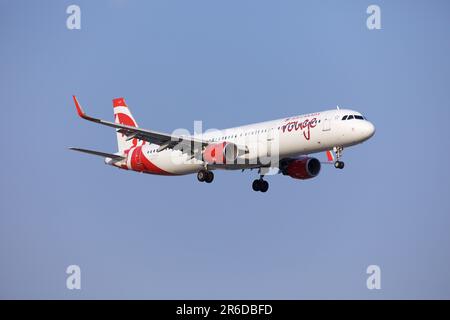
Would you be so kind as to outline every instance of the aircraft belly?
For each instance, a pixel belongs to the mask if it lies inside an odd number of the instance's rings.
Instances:
[[[178,151],[169,150],[165,150],[154,155],[150,156],[150,160],[158,167],[165,171],[175,175],[181,175],[193,173],[198,172],[203,166],[202,162],[194,159],[188,160],[188,156]]]

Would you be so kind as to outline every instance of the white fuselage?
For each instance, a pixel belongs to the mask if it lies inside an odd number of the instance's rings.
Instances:
[[[235,144],[239,146],[245,146],[246,152],[236,160],[243,165],[222,165],[206,164],[211,169],[239,169],[259,166],[262,161],[270,157],[271,162],[267,167],[276,167],[278,160],[330,150],[334,147],[349,147],[363,142],[371,137],[375,131],[374,125],[365,119],[359,112],[346,109],[337,109],[253,124],[216,131],[206,132],[192,137],[219,143],[226,142]],[[176,175],[195,173],[205,167],[205,162],[201,159],[191,159],[189,155],[178,150],[170,149],[158,151],[159,145],[144,143],[140,152],[146,159],[138,159],[152,166],[152,170],[144,170],[148,173]],[[107,161],[107,163],[126,169],[135,170],[133,166],[131,156],[120,162],[113,162]],[[345,115],[353,117],[348,120],[342,120]],[[129,155],[133,154],[133,148],[129,150]]]

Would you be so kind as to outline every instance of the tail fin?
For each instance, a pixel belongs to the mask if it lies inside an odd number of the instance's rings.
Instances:
[[[113,104],[115,123],[117,123],[131,126],[138,127],[137,123],[133,117],[126,103],[124,98],[119,98],[113,99]],[[131,139],[127,138],[124,134],[117,132],[118,149],[120,153],[124,153],[124,151],[129,149],[134,146],[138,146],[138,140],[135,138]]]

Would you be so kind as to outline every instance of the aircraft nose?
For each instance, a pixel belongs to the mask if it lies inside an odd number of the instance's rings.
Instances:
[[[370,122],[369,121],[365,121],[363,129],[364,140],[366,140],[370,138],[374,135],[376,130],[374,125]]]

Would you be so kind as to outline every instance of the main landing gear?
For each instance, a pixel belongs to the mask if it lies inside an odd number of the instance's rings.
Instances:
[[[253,181],[252,187],[254,191],[259,191],[264,193],[268,191],[269,185],[267,181],[263,180],[263,176],[261,176],[260,179],[257,179]]]
[[[198,181],[202,182],[211,183],[214,179],[214,174],[213,172],[208,170],[202,169],[197,173],[197,177]]]
[[[335,168],[339,169],[343,169],[344,167],[344,162],[339,160],[341,158],[343,151],[343,147],[335,147],[334,150],[335,154],[336,152],[336,157],[337,159],[334,164]]]

